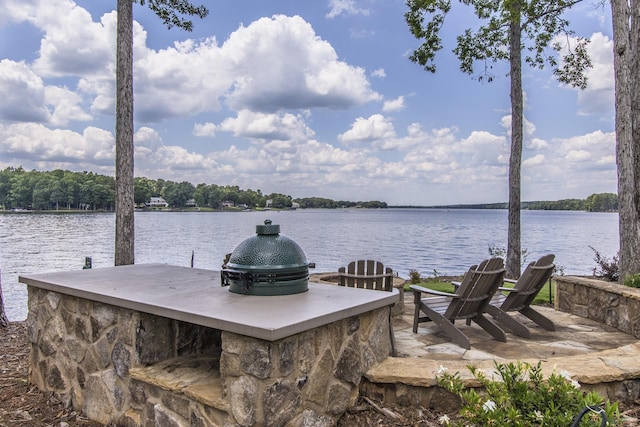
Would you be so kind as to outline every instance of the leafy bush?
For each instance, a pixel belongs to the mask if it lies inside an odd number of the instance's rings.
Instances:
[[[594,252],[594,260],[597,265],[593,269],[593,274],[595,277],[614,282],[617,282],[619,279],[619,258],[618,254],[614,255],[610,260],[608,257],[602,255],[593,247],[589,246]]]
[[[410,282],[413,284],[418,284],[421,282],[421,278],[420,273],[418,270],[413,269],[409,271]]]
[[[629,287],[636,288],[640,288],[640,273],[638,273],[627,276],[624,281],[624,285]]]
[[[503,246],[498,246],[498,245],[494,243],[490,243],[489,245],[488,243],[488,252],[491,257],[502,258],[506,258],[506,248]]]
[[[488,244],[488,252],[490,257],[506,259],[507,249],[503,246],[499,246],[494,243],[490,243],[492,244]],[[527,248],[523,248],[525,249],[521,249],[521,266],[527,265],[527,260],[529,256],[529,252]]]
[[[528,427],[537,426],[553,427],[570,426],[572,422],[585,407],[590,406],[602,405],[607,416],[609,426],[619,425],[620,419],[617,403],[611,404],[603,399],[597,392],[586,393],[580,390],[580,385],[565,372],[553,373],[546,379],[542,375],[541,361],[535,366],[523,362],[502,364],[495,363],[496,370],[501,378],[497,380],[491,380],[473,366],[467,367],[483,386],[483,390],[465,389],[459,373],[450,374],[442,369],[437,379],[440,386],[457,395],[461,400],[463,405],[459,412],[460,420],[455,422],[445,419],[440,422],[446,425],[456,425]],[[600,412],[594,410],[583,418],[579,426],[599,426],[601,422]]]

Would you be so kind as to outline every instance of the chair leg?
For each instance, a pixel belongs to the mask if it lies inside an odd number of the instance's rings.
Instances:
[[[527,317],[540,326],[545,329],[551,331],[556,331],[555,324],[550,319],[535,310],[530,307],[526,307],[519,311],[522,314]]]
[[[472,347],[467,336],[463,333],[452,323],[447,319],[443,317],[435,316],[432,319],[451,340],[459,346],[468,350]]]
[[[397,354],[397,349],[395,339],[395,335],[392,322],[391,308],[389,308],[389,332],[391,348],[391,356],[396,358]]]
[[[476,323],[491,335],[498,341],[502,342],[506,342],[506,335],[504,331],[497,325],[491,320],[487,318],[482,315],[479,315],[472,319]]]
[[[420,294],[416,292],[414,292],[414,311],[413,328],[413,332],[416,333],[418,332],[418,326],[420,318],[420,305],[421,303],[420,298]]]
[[[418,318],[419,312],[420,311],[424,312],[427,317],[422,319],[427,319],[432,321],[438,325],[442,331],[444,333],[456,344],[468,350],[471,346],[469,339],[448,319],[441,314],[432,310],[424,302],[419,302],[416,306],[416,311],[417,313],[415,318]]]
[[[505,326],[518,336],[529,339],[531,338],[531,334],[529,330],[526,326],[519,322],[504,311],[499,308],[492,305],[488,305],[485,311],[492,316],[492,317]]]

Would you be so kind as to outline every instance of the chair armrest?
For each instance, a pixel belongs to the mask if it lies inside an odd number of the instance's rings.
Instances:
[[[461,284],[461,282],[453,281],[450,283],[456,288],[458,288]]]
[[[364,274],[355,274],[339,272],[338,275],[340,277],[350,278],[365,279],[370,279],[385,278],[389,277],[393,278],[393,273],[388,273],[372,274],[368,275]]]
[[[500,287],[499,286],[498,291],[517,292],[515,293],[520,292],[517,289],[508,287]]]
[[[505,282],[514,284],[517,283],[517,280],[505,278],[502,280]]]
[[[410,289],[415,292],[426,293],[433,295],[457,298],[458,296],[457,294],[439,291],[427,288],[417,285],[410,285]]]

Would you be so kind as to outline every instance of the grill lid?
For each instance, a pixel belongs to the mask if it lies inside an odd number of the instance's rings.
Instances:
[[[309,264],[304,253],[298,244],[289,238],[279,234],[281,226],[273,224],[271,220],[265,220],[263,225],[256,225],[256,235],[245,240],[236,247],[225,263],[221,272],[222,286],[230,286],[230,292],[254,295],[283,295],[303,292],[308,290]]]

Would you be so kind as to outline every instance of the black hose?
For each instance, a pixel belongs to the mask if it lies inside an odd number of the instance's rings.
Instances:
[[[586,406],[574,420],[570,427],[578,427],[583,417],[589,412],[595,412],[600,414],[601,418],[601,422],[600,427],[605,427],[607,424],[607,417],[605,411],[601,407],[597,406]]]

